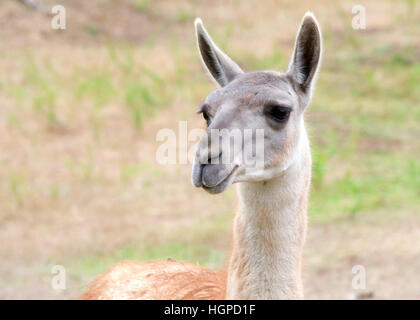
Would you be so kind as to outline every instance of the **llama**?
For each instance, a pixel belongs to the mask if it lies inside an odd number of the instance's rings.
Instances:
[[[234,220],[233,247],[227,272],[215,271],[192,264],[173,261],[156,261],[147,263],[121,262],[95,280],[88,291],[82,295],[82,299],[303,299],[302,270],[302,253],[306,232],[306,214],[311,175],[311,154],[304,122],[304,111],[310,102],[314,84],[321,58],[321,32],[313,13],[306,13],[297,34],[294,50],[287,72],[262,71],[245,73],[236,63],[216,46],[205,29],[200,19],[196,19],[195,24],[198,46],[202,61],[207,70],[220,87],[205,99],[200,110],[207,122],[207,132],[212,129],[264,129],[264,170],[248,175],[246,162],[230,164],[212,162],[226,152],[224,144],[214,152],[213,143],[203,137],[198,144],[192,175],[192,184],[213,194],[222,192],[232,184],[236,182],[239,205]],[[252,138],[247,143],[256,143]]]

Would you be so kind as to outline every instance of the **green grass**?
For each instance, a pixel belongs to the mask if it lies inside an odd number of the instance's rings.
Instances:
[[[18,170],[20,171],[14,171],[10,173],[9,178],[9,189],[11,193],[13,201],[15,201],[18,205],[22,205],[23,202],[26,194],[28,191],[28,187],[26,175],[26,172],[22,170]]]
[[[177,21],[180,23],[192,22],[193,21],[195,17],[194,18],[194,13],[188,10],[183,9],[179,9],[177,13]]]
[[[415,58],[415,50],[408,45],[402,51],[388,46],[370,47],[365,44],[370,49],[364,52],[350,55],[344,50],[337,52],[336,58],[342,56],[347,59],[334,58],[333,62],[323,67],[313,104],[309,107],[316,112],[325,112],[325,118],[311,123],[314,160],[313,181],[309,211],[313,220],[326,221],[336,218],[353,217],[357,214],[383,210],[391,212],[402,210],[417,210],[420,206],[420,150],[419,135],[420,111],[418,104],[420,97],[418,86],[420,79],[420,65]],[[361,143],[370,141],[371,146],[367,148],[360,148]]]
[[[337,218],[353,217],[357,214],[368,214],[373,211],[387,210],[391,212],[407,209],[415,209],[420,206],[420,164],[417,157],[404,155],[392,155],[382,152],[370,154],[364,157],[364,163],[356,167],[345,169],[340,177],[324,183],[320,186],[314,186],[311,193],[310,216],[316,221],[326,221]],[[332,165],[329,169],[338,169]],[[316,160],[315,166],[319,165]],[[338,167],[343,170],[342,166]]]
[[[139,11],[145,13],[147,13],[150,9],[151,1],[149,0],[132,0],[131,2],[134,8]]]

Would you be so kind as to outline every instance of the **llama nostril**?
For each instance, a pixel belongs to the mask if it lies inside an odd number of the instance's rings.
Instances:
[[[207,164],[218,164],[220,163],[220,159],[222,154],[221,152],[218,156],[212,157],[210,156],[212,155],[209,155]]]

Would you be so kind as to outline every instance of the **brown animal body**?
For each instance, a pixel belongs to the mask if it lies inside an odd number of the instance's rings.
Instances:
[[[138,299],[147,300],[169,299],[180,300],[219,300],[225,298],[226,275],[223,271],[216,271],[193,264],[170,260],[166,261],[155,261],[147,263],[139,263],[128,261],[121,261],[105,273],[99,276],[91,285],[88,291],[81,296],[80,299],[91,300],[134,300]]]

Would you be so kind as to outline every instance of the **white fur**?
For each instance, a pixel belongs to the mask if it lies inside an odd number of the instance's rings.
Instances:
[[[302,125],[302,145],[294,161],[280,176],[276,175],[266,182],[243,182],[238,184],[237,189],[239,200],[239,210],[235,218],[234,234],[234,249],[229,269],[227,288],[227,299],[303,299],[303,288],[301,280],[301,259],[306,227],[306,205],[309,187],[309,176],[311,163],[309,145],[305,129]],[[247,271],[239,275],[238,268],[239,264],[248,266]],[[234,259],[238,259],[235,266]]]

